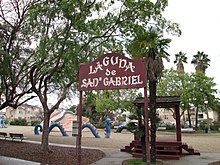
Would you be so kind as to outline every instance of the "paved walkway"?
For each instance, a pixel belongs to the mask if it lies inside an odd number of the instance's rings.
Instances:
[[[0,165],[43,165],[40,163],[34,162],[18,159],[12,158],[1,156],[0,157]]]
[[[201,153],[201,155],[199,156],[195,155],[191,155],[183,156],[179,159],[181,160],[171,160],[167,161],[169,165],[208,165],[206,164],[215,162],[220,161],[220,153]]]
[[[92,164],[93,165],[121,165],[123,161],[128,159],[132,159],[132,155],[128,153],[117,151],[115,153],[110,155],[110,156],[104,158]]]

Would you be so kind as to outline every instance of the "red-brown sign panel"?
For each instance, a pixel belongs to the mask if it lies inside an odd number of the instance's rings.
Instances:
[[[137,88],[141,88],[146,86],[146,64],[144,60],[138,60],[130,59],[122,55],[114,53],[110,53],[102,56],[98,58],[89,64],[84,64],[80,65],[79,82],[79,89],[80,91],[87,90],[107,90],[116,89]]]

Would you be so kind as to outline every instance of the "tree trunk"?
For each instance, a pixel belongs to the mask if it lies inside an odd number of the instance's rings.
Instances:
[[[150,145],[151,143],[150,156],[151,163],[155,163],[156,165],[156,81],[149,81],[150,100],[150,113],[149,113],[151,125],[150,128],[151,135],[150,136],[151,138]]]
[[[184,111],[185,113],[185,109],[182,114],[183,116],[183,127],[186,128],[186,121],[185,115]]]
[[[41,144],[42,150],[44,153],[48,153],[49,151],[49,125],[50,117],[50,113],[46,112],[44,114],[43,130],[42,135],[42,139]]]
[[[191,115],[189,110],[189,106],[187,109],[188,118],[189,124],[189,128],[193,127],[192,126],[191,121]]]
[[[145,139],[146,135],[145,130],[145,123],[143,126],[142,119],[142,113],[145,119],[145,115],[144,114],[146,113],[142,112],[145,110],[140,107],[138,107],[137,114],[138,126],[137,124],[138,128],[138,132],[143,132],[143,135],[142,133],[140,138],[139,136],[139,140],[141,141],[142,151],[142,155],[143,155],[142,159],[145,163],[146,161],[146,143]]]
[[[143,157],[142,158],[145,163],[146,161],[146,151],[147,153],[146,148],[145,136],[146,136],[144,133],[141,137],[141,140],[142,152]]]
[[[179,73],[184,73],[184,66],[182,62],[180,63],[178,63],[177,66],[177,71],[179,71]]]
[[[196,111],[195,122],[195,129],[198,129],[198,104],[196,107]]]

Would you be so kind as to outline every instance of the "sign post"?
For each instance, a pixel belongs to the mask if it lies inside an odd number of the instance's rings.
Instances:
[[[140,88],[144,88],[145,92],[144,91],[146,100],[147,100],[146,84],[147,86],[146,69],[146,60],[139,60],[131,59],[119,54],[115,53],[107,53],[88,64],[84,64],[80,65],[79,80],[80,101],[78,117],[79,125],[79,134],[77,142],[78,150],[77,148],[78,156],[78,161],[82,162],[81,161],[81,140],[82,108],[82,91],[91,90],[110,90],[117,89]],[[149,148],[149,133],[148,120],[148,116],[147,101],[146,103],[145,112],[146,144],[146,148]],[[149,151],[146,152],[146,158],[149,159],[149,155],[148,157]]]

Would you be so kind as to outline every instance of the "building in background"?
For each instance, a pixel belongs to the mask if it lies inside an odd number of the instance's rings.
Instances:
[[[211,123],[215,121],[218,121],[218,113],[216,111],[212,110],[208,110],[208,115]],[[207,121],[208,117],[207,119],[207,112],[198,112],[198,122],[199,124],[204,121]],[[195,126],[196,117],[196,113],[195,108],[193,108],[190,113],[191,122],[193,127]],[[187,124],[189,124],[188,117],[188,115],[186,111],[185,113],[184,113]]]
[[[174,112],[168,109],[164,108],[159,108],[158,110],[157,108],[157,112],[159,119],[160,117],[160,123],[169,124],[174,124],[175,126],[176,122],[176,121],[173,116],[175,115],[173,114]]]
[[[9,121],[13,121],[14,119],[23,118],[21,119],[26,119],[26,120],[29,124],[31,121],[35,121],[38,120],[42,121],[43,117],[43,112],[42,108],[39,107],[26,104],[24,104],[15,109],[11,107],[7,107],[6,109],[6,113],[5,113],[7,118]]]

